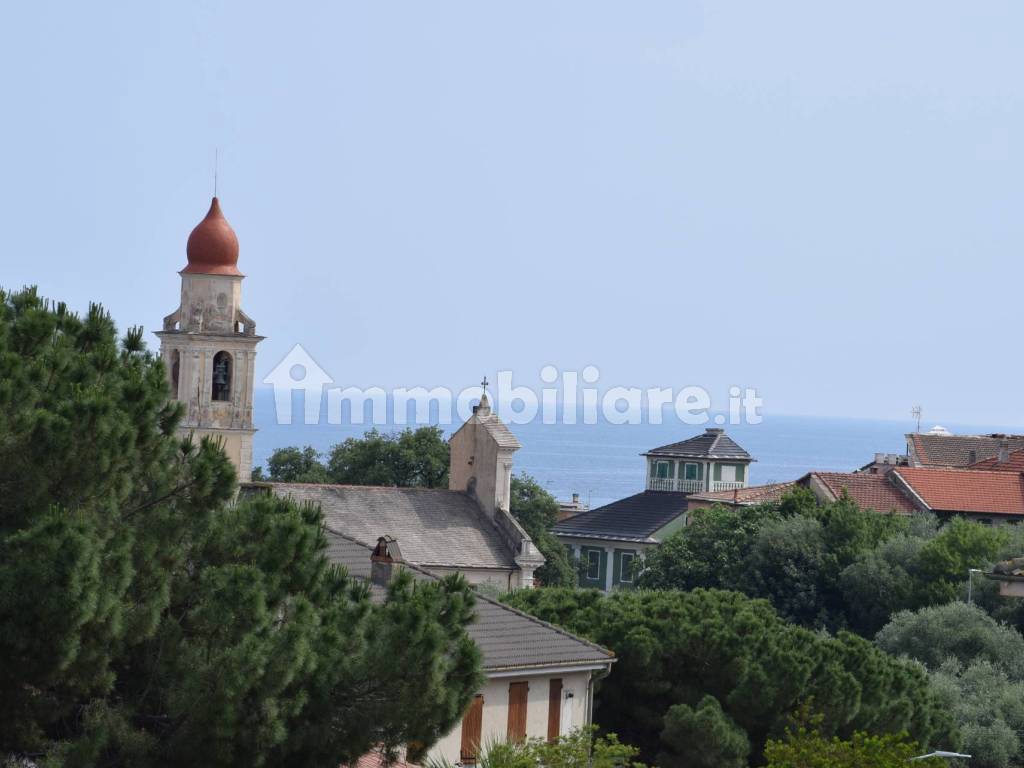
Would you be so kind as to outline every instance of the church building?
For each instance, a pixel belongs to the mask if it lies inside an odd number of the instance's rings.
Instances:
[[[256,347],[263,337],[256,335],[255,324],[242,308],[242,273],[238,270],[239,243],[234,231],[222,213],[218,199],[214,197],[207,215],[192,231],[187,242],[187,264],[181,271],[180,305],[163,320],[163,329],[156,334],[161,340],[161,355],[169,374],[172,396],[185,405],[185,416],[179,428],[181,435],[211,436],[220,440],[227,455],[236,467],[240,483],[250,481],[253,459],[253,400]]]

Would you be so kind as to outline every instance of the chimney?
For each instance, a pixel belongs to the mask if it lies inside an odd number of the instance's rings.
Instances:
[[[371,583],[377,586],[386,587],[392,582],[399,569],[394,566],[402,562],[400,550],[396,539],[390,536],[381,536],[371,555],[371,572],[370,577]]]
[[[997,461],[1000,465],[1009,461],[1009,443],[1005,439],[1000,442]]]

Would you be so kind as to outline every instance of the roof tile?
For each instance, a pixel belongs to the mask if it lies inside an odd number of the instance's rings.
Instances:
[[[892,473],[902,479],[933,511],[1007,515],[1024,515],[1024,480],[1019,473],[965,469],[913,468],[898,468]]]

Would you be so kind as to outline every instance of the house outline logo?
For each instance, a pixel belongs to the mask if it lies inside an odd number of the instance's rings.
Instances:
[[[325,385],[333,383],[333,379],[312,357],[298,342],[262,381],[273,386],[277,424],[292,424],[292,393],[297,390],[303,392],[305,424],[319,424],[323,389]]]

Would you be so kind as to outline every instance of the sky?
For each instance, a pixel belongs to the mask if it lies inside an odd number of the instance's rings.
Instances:
[[[1024,357],[1014,348],[1023,277],[1024,4],[1017,2],[561,2],[176,2],[8,3],[0,20],[0,229],[0,286],[38,285],[42,293],[84,311],[90,301],[103,302],[120,324],[155,328],[176,307],[187,236],[209,207],[216,151],[220,201],[240,240],[244,306],[263,335],[256,372],[261,378],[298,342],[342,385],[463,387],[503,369],[531,385],[545,364],[565,371],[597,366],[602,386],[706,387],[721,405],[731,384],[758,389],[768,413],[906,419],[915,403],[924,407],[924,422],[1024,425]]]

